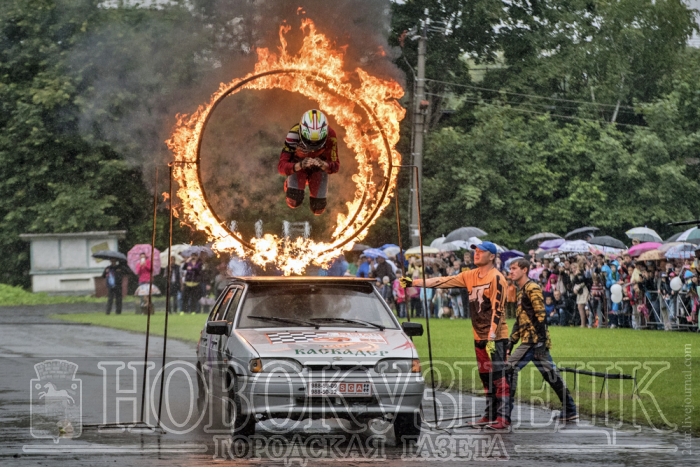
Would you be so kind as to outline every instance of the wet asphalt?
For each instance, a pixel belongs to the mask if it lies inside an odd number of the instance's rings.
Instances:
[[[150,337],[148,359],[151,366],[142,405],[145,336],[135,333],[57,321],[48,316],[59,313],[101,311],[101,305],[84,304],[54,306],[0,307],[0,465],[143,466],[204,465],[235,461],[237,465],[327,465],[332,462],[343,462],[347,465],[398,464],[433,465],[438,462],[459,465],[501,462],[528,466],[565,465],[697,465],[696,454],[687,452],[687,442],[682,433],[658,433],[649,428],[621,424],[615,427],[585,419],[563,425],[551,421],[552,411],[530,406],[516,406],[513,415],[514,429],[500,434],[458,426],[472,419],[446,420],[435,426],[432,393],[426,389],[422,434],[417,445],[396,442],[390,424],[381,420],[359,427],[340,420],[293,422],[274,420],[258,423],[252,445],[231,439],[213,414],[207,413],[202,417],[196,407],[195,345],[170,339],[167,348],[165,396],[161,405],[159,371],[162,367],[163,338]],[[437,390],[436,404],[442,419],[483,413],[484,398]],[[59,399],[45,385],[52,380],[71,394],[70,411],[71,425],[51,417]],[[160,411],[163,430],[154,429]],[[700,440],[691,439],[694,448]]]

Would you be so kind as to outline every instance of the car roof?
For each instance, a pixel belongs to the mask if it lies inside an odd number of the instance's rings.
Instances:
[[[341,277],[317,276],[250,276],[248,277],[231,277],[229,283],[243,283],[273,285],[275,284],[284,285],[296,283],[313,283],[336,284],[365,284],[375,282],[376,278]]]

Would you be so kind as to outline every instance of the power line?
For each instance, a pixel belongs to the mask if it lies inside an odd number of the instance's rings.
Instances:
[[[561,118],[572,120],[586,121],[600,124],[624,126],[631,127],[644,128],[648,129],[649,127],[642,125],[620,123],[618,122],[609,122],[605,120],[597,120],[588,118],[555,114],[547,112],[540,112],[524,109],[512,107],[506,107],[501,105],[497,105],[483,101],[471,100],[467,96],[466,101],[470,103],[481,105],[487,105],[501,109],[532,114]]]
[[[506,101],[505,104],[514,105],[525,105],[541,107],[546,108],[550,108],[555,105],[559,108],[568,109],[578,110],[580,107],[567,105],[549,104],[539,104],[531,102],[516,102]],[[449,96],[444,94],[432,93],[425,93],[425,94],[444,98]],[[638,114],[635,112],[621,110],[620,112],[633,115]],[[481,99],[488,100],[494,100],[496,99],[486,98],[482,96]]]
[[[518,93],[509,91],[498,90],[490,88],[481,87],[457,83],[438,80],[430,79],[426,78],[426,81],[430,81],[450,85],[486,91],[515,95],[524,97],[528,97],[551,100],[575,103],[589,105],[612,107],[617,107],[616,105],[591,102],[567,99],[542,96],[531,94]],[[635,109],[632,106],[620,105],[621,108]]]

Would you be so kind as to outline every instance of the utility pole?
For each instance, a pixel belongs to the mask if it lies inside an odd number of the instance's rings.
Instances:
[[[425,121],[427,110],[429,103],[425,97],[425,60],[426,54],[427,32],[429,24],[428,11],[426,8],[424,18],[421,22],[418,46],[417,74],[413,106],[414,106],[413,121],[413,137],[414,141],[412,154],[413,164],[417,167],[418,179],[418,186],[422,187],[422,164],[423,142],[426,126]],[[409,226],[411,246],[419,246],[418,204],[415,200],[416,193],[412,193],[415,195],[411,197],[411,205]]]

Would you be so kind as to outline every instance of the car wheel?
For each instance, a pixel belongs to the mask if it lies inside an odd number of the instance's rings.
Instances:
[[[412,413],[397,413],[394,422],[394,430],[396,441],[397,443],[406,442],[417,442],[420,435],[422,420],[421,412],[417,411]]]
[[[249,437],[255,435],[255,417],[251,414],[242,414],[242,400],[238,393],[237,381],[234,377],[233,384],[229,384],[229,395],[227,404],[228,410],[228,418],[231,428],[232,426],[232,436],[242,436]]]

